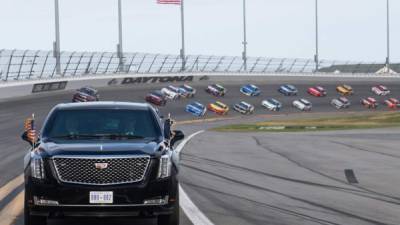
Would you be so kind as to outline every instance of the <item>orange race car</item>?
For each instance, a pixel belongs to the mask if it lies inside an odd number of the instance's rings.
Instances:
[[[211,103],[207,105],[208,110],[209,110],[218,114],[219,115],[226,115],[229,111],[230,109],[228,108],[230,107],[225,104],[219,101],[214,102],[216,103]]]
[[[353,88],[351,86],[344,84],[339,86],[336,89],[338,93],[345,96],[349,95],[353,95],[354,93]]]

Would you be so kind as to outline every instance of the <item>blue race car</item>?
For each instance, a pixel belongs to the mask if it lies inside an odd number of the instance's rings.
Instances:
[[[185,111],[199,117],[204,116],[207,111],[207,107],[202,104],[198,102],[193,102],[189,104],[186,107]]]
[[[286,96],[296,96],[298,93],[298,91],[296,87],[292,85],[291,85],[287,84],[289,85],[284,85],[279,88],[278,91],[279,92]]]
[[[243,86],[240,90],[240,92],[244,94],[244,95],[251,96],[259,96],[261,93],[260,89],[256,86],[251,84],[250,84]]]

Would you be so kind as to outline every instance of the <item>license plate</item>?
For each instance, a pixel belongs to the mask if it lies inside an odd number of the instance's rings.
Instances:
[[[112,204],[113,202],[113,192],[90,192],[90,204]]]

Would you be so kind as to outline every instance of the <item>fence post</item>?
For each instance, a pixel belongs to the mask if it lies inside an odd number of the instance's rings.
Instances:
[[[258,57],[256,61],[250,71],[252,73],[258,64],[261,59],[261,57]]]
[[[145,59],[147,56],[147,54],[144,54],[142,59],[140,63],[136,72],[137,73],[139,73],[140,70],[142,65],[143,64]]]
[[[286,58],[285,58],[283,59],[282,59],[279,66],[276,70],[276,71],[274,72],[279,73],[282,71],[283,65],[286,60]]]
[[[72,59],[72,58],[76,52],[72,52],[67,63],[63,73],[62,76],[63,78],[65,76],[67,72]]]
[[[2,74],[3,72],[0,66],[0,81],[2,78]],[[0,52],[0,60],[1,62],[2,53],[4,50],[5,49],[1,49]]]
[[[266,73],[266,72],[270,65],[273,59],[274,58],[270,58],[268,62],[264,68],[262,72],[265,73]]]
[[[202,69],[201,72],[204,72],[209,63],[213,57],[214,56],[210,56]]]
[[[159,54],[156,54],[153,59],[151,63],[147,72],[148,73],[150,73],[151,70],[153,65],[157,58],[158,58]]]
[[[92,63],[93,58],[96,53],[94,51],[90,57],[89,61],[85,70],[85,74],[89,74],[90,70],[90,67]]]
[[[101,64],[105,54],[107,53],[105,52],[104,51],[101,55],[98,63],[94,74],[97,74],[98,72],[98,70]]]
[[[30,72],[28,78],[29,80],[33,74],[33,69],[36,63],[36,59],[38,58],[38,55],[40,51],[36,51],[34,54],[33,60],[30,70]]]
[[[222,56],[216,66],[213,70],[213,72],[216,72],[219,68],[225,58],[225,56]]]
[[[14,50],[16,49],[12,50],[9,60],[9,62],[7,67],[5,81],[8,81],[9,73],[13,57],[16,50]]]
[[[307,60],[302,69],[300,72],[301,73],[303,73],[309,64],[311,60],[309,60],[311,59]]]
[[[43,65],[41,72],[41,75],[40,73],[39,78],[42,78],[45,68],[46,67],[49,56],[51,54],[50,50],[47,54],[44,62]]]
[[[158,71],[158,73],[162,73],[161,72],[165,64],[169,57],[169,55],[167,55],[164,59]]]
[[[198,61],[200,56],[197,56],[195,61],[194,61],[191,70],[190,68],[190,72],[193,72],[196,65],[198,66]]]
[[[21,61],[19,66],[19,70],[18,71],[16,80],[18,80],[20,76],[22,68],[23,67],[25,58],[28,51],[29,50],[25,50],[23,53]]]
[[[126,73],[129,73],[133,64],[133,62],[136,57],[137,53],[135,53],[132,57],[131,61],[127,70]]]
[[[111,55],[110,60],[109,60],[104,72],[103,73],[103,74],[107,74],[108,72],[109,67],[111,63],[114,58],[114,53],[111,53]]]
[[[174,69],[176,64],[177,64],[178,60],[179,60],[180,56],[177,56],[176,59],[169,72],[171,73]]]
[[[297,59],[294,59],[293,63],[292,64],[288,70],[288,71],[286,72],[291,73],[292,70],[297,61]]]
[[[231,67],[236,59],[236,57],[233,57],[230,63],[226,69],[225,72],[229,72]]]
[[[81,53],[81,55],[78,62],[77,63],[77,64],[75,68],[73,76],[76,76],[77,71],[80,65],[81,61],[85,54],[86,53]]]

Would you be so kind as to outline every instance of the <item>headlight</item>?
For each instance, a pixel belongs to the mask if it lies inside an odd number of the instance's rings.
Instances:
[[[161,179],[169,177],[171,174],[171,170],[172,164],[171,159],[169,154],[161,156],[159,165],[158,178]]]
[[[31,174],[33,178],[40,179],[44,179],[45,177],[44,167],[44,163],[42,158],[32,158],[31,161]]]

